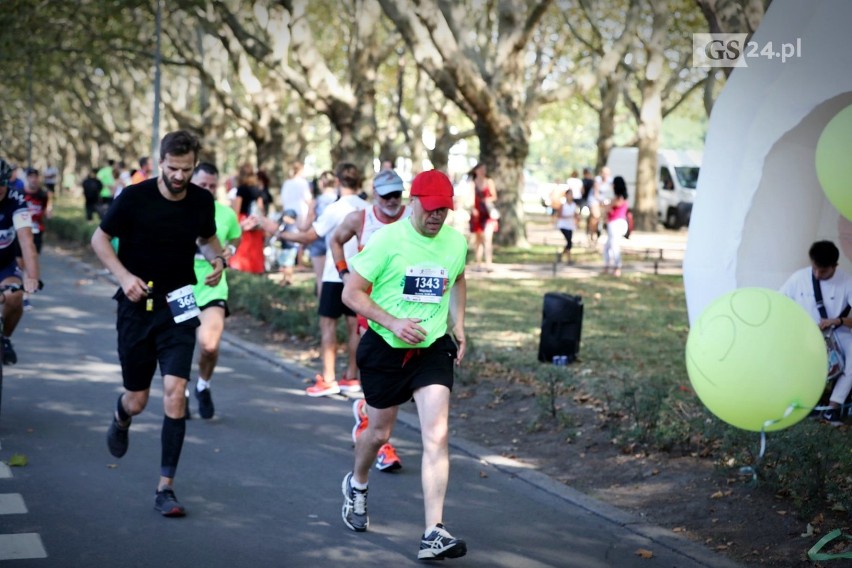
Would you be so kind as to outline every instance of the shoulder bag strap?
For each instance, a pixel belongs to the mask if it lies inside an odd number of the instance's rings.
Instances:
[[[828,319],[827,313],[824,305],[820,284],[816,278],[812,273],[812,281],[816,302],[817,307],[819,311],[820,315],[823,319]]]

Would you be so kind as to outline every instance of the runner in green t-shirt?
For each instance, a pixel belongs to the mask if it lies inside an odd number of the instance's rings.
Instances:
[[[194,268],[198,283],[193,287],[197,305],[201,311],[199,316],[200,324],[197,331],[197,342],[199,346],[199,374],[195,394],[198,404],[199,415],[206,420],[212,418],[215,411],[210,390],[210,383],[218,358],[225,318],[229,315],[227,300],[229,290],[225,273],[216,286],[208,286],[204,284],[206,276],[214,269],[209,261],[202,257],[196,256]],[[242,232],[236,215],[231,207],[215,202],[216,235],[225,250],[225,258],[232,254],[226,244],[238,245]],[[214,164],[202,162],[196,166],[191,180],[193,184],[209,191],[215,196],[219,181],[219,173]],[[187,391],[187,403],[186,416],[189,417],[189,394]]]
[[[466,554],[466,542],[453,537],[441,523],[449,473],[448,428],[449,398],[453,383],[453,363],[460,364],[465,352],[464,317],[466,290],[464,270],[467,247],[464,237],[452,227],[444,226],[449,210],[453,208],[453,186],[445,174],[433,170],[417,174],[411,185],[411,217],[375,231],[362,252],[351,259],[346,269],[343,301],[353,310],[370,320],[370,328],[362,337],[356,354],[368,413],[368,428],[356,439],[354,467],[343,479],[343,522],[352,530],[365,531],[369,524],[367,509],[367,482],[371,465],[381,447],[390,437],[400,405],[414,398],[421,425],[423,452],[421,477],[425,511],[426,529],[421,539],[418,559],[456,558]],[[452,336],[447,333],[448,315],[452,325]]]
[[[114,162],[113,160],[109,160],[107,165],[98,170],[96,176],[101,182],[103,186],[100,194],[101,202],[108,205],[113,199],[115,187],[115,177]]]

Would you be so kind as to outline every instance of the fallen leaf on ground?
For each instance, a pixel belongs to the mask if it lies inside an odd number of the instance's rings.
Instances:
[[[14,453],[10,458],[8,464],[11,467],[22,467],[28,465],[28,460],[26,456],[22,454]]]
[[[654,556],[652,551],[645,549],[640,548],[634,553],[638,556],[645,559],[650,559]]]

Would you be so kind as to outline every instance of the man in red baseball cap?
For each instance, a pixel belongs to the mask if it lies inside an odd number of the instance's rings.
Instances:
[[[353,311],[367,317],[370,327],[361,339],[356,355],[369,418],[367,428],[356,439],[354,469],[343,478],[342,490],[344,497],[342,516],[345,526],[355,531],[366,531],[369,524],[367,509],[368,474],[378,451],[389,439],[401,404],[414,398],[421,423],[423,454],[421,478],[425,512],[426,528],[421,538],[418,559],[425,560],[462,557],[467,552],[466,542],[452,536],[443,525],[443,509],[449,474],[448,427],[449,399],[453,383],[454,363],[458,366],[465,354],[464,314],[466,301],[465,264],[467,245],[465,239],[456,229],[443,225],[453,204],[453,185],[444,173],[433,170],[416,175],[410,191],[411,218],[387,225],[374,233],[365,248],[348,262],[349,274],[343,293],[343,300]],[[452,321],[452,329],[448,331],[448,314]]]

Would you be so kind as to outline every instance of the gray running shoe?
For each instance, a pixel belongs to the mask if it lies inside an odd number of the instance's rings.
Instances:
[[[344,497],[344,503],[342,509],[342,518],[347,527],[354,531],[361,532],[366,531],[369,525],[369,519],[367,511],[367,499],[368,489],[359,490],[352,487],[351,482],[353,473],[349,472],[344,478],[342,484],[342,490]]]
[[[169,488],[164,489],[156,492],[155,505],[155,509],[164,516],[169,517],[181,517],[185,516],[186,512],[183,506],[178,501],[173,490]]]
[[[464,556],[467,550],[465,541],[455,538],[447,531],[443,525],[439,523],[435,527],[429,534],[424,536],[421,540],[420,547],[418,554],[418,559],[423,560],[442,560],[446,558],[458,558]]]
[[[117,458],[121,458],[127,452],[129,444],[129,427],[123,428],[119,425],[114,417],[108,429],[107,438],[108,449],[111,455]]]

